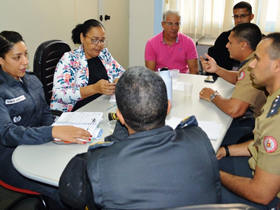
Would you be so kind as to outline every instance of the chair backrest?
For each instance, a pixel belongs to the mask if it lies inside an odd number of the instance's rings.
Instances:
[[[38,78],[39,78],[43,85],[46,100],[49,105],[51,97],[52,96],[53,78],[54,73],[57,63],[64,53],[70,51],[71,49],[68,44],[60,40],[50,40],[44,42],[39,45],[35,53],[33,67],[33,71]]]

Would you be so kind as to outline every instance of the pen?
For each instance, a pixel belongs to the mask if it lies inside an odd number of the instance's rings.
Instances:
[[[86,130],[89,131],[90,126],[91,126],[95,123],[96,119],[94,117],[91,122],[87,128]]]

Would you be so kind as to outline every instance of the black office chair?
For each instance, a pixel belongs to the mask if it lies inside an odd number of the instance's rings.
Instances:
[[[31,207],[32,206],[37,209],[37,208],[47,210],[49,209],[46,201],[44,196],[37,192],[32,191],[15,187],[8,184],[1,180],[0,181],[0,187],[2,187],[1,191],[5,190],[10,191],[9,194],[13,192],[13,196],[17,197],[16,199],[12,201],[9,205],[5,207],[5,210],[14,210],[26,208],[27,204],[30,204],[27,206]]]
[[[57,63],[64,53],[70,51],[71,49],[68,44],[60,40],[50,40],[44,42],[39,45],[35,53],[33,67],[33,71],[38,78],[39,78],[43,85],[46,100],[49,105],[50,101],[52,94],[53,81],[53,77]]]

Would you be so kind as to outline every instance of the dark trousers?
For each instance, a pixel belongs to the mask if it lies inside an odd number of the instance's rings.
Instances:
[[[64,206],[60,200],[58,192],[58,188],[39,182],[29,179],[20,174],[14,167],[11,160],[12,154],[14,150],[14,148],[10,148],[6,147],[0,145],[0,179],[4,182],[15,187],[23,189],[26,189],[37,192],[47,197],[47,202],[53,206],[57,206],[57,209],[64,209]],[[50,209],[54,209],[56,208],[52,208]],[[35,156],[34,159],[36,158]]]
[[[252,171],[249,166],[248,161],[249,157],[226,157],[219,160],[219,164],[220,170],[222,170],[235,175],[246,177],[253,177],[252,175]],[[276,197],[266,206],[252,202],[237,195],[227,189],[223,186],[222,187],[222,203],[244,203],[255,207],[259,209],[267,209],[276,208],[280,200]]]
[[[235,144],[247,141],[253,139],[253,131],[255,124],[255,120],[252,113],[250,111],[243,116],[238,118],[234,118],[222,142],[221,146]]]

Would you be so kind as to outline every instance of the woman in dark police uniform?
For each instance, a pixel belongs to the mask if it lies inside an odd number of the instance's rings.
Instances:
[[[40,144],[51,141],[55,138],[70,141],[76,143],[82,143],[79,139],[89,140],[90,135],[87,131],[73,126],[51,126],[53,122],[53,117],[45,100],[43,89],[41,83],[36,76],[26,72],[28,65],[28,59],[27,48],[22,37],[19,33],[12,31],[4,31],[0,33],[0,169],[0,179],[8,184],[18,188],[27,189],[38,192],[58,202],[58,207],[60,202],[58,196],[57,189],[53,187],[28,179],[23,176],[13,167],[11,159],[14,149],[19,145],[26,144],[30,145],[35,144]]]

